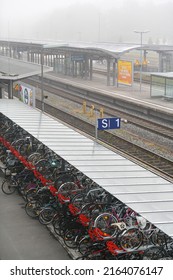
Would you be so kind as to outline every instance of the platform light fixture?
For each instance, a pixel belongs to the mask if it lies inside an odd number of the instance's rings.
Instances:
[[[134,30],[134,32],[140,34],[140,92],[141,94],[142,84],[142,51],[143,39],[142,41],[143,37],[143,34],[150,32],[149,30],[140,31],[138,30]]]

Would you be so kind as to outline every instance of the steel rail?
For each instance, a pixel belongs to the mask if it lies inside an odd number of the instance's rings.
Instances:
[[[107,131],[98,131],[97,141],[103,144],[103,143],[109,148],[110,148],[131,160],[162,177],[171,182],[173,182],[173,162],[158,155],[153,152],[147,150],[123,138],[111,133]],[[93,139],[95,136],[95,125],[88,122],[60,109],[54,107],[48,104],[45,104],[45,112],[55,117],[69,125],[72,126],[86,134],[91,136]],[[41,109],[41,101],[36,99],[36,106]]]

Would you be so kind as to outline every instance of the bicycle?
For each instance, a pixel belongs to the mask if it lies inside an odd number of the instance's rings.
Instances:
[[[137,223],[136,219],[137,215],[137,213],[130,208],[128,207],[118,200],[112,204],[108,204],[105,208],[105,212],[102,213],[98,216],[96,218],[93,222],[93,228],[98,229],[113,237],[117,236],[118,233],[123,230],[127,227],[131,227]]]
[[[1,188],[3,192],[4,193],[8,195],[12,194],[17,190],[20,195],[22,193],[23,185],[24,184],[30,180],[30,177],[29,177],[31,174],[29,170],[27,169],[23,169],[19,174],[15,173],[13,173],[5,179],[4,179],[2,183]]]
[[[140,248],[142,246],[149,246],[153,245],[158,246],[163,245],[165,242],[166,235],[161,231],[158,228],[154,227],[151,223],[151,227],[148,229],[143,228],[139,227],[135,227],[127,229],[121,232],[118,238],[119,240],[120,247],[127,251],[130,250],[132,250]]]

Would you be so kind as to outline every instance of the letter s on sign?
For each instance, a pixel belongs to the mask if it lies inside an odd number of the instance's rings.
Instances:
[[[107,119],[103,119],[102,122],[102,128],[107,128],[108,126],[108,120]]]

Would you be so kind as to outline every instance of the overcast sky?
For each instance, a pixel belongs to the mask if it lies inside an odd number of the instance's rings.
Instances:
[[[132,32],[135,30],[149,30],[150,32],[144,35],[143,39],[145,43],[151,42],[163,44],[168,43],[173,44],[173,34],[172,30],[173,20],[173,0],[48,0],[0,0],[1,5],[0,14],[0,38],[36,40],[47,41],[56,41],[60,40],[67,41],[74,41],[95,42],[99,41],[110,42],[132,42],[139,43],[139,35]]]

